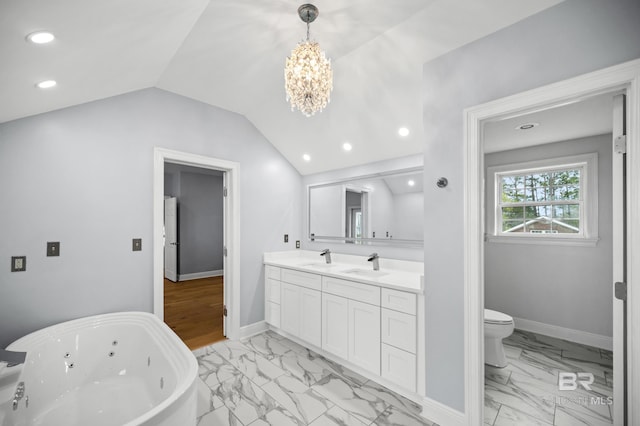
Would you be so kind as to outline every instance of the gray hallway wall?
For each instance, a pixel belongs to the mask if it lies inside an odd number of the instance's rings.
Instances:
[[[223,209],[224,205],[223,194],[223,172],[175,164],[165,163],[165,195],[170,195],[178,198],[179,262],[179,275],[219,271],[223,270],[223,255],[224,233]],[[175,181],[180,182],[176,185],[171,185]]]

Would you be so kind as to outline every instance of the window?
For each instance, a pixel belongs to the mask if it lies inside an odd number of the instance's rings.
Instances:
[[[488,205],[493,206],[493,212],[489,214],[488,229],[491,240],[514,242],[557,242],[585,244],[594,244],[597,240],[597,153],[488,168],[488,182],[494,190],[488,192]]]

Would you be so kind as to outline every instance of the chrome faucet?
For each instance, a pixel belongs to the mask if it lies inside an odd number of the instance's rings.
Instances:
[[[321,256],[325,256],[325,259],[327,264],[331,264],[331,253],[329,249],[324,249],[320,254]]]
[[[8,367],[12,367],[24,363],[26,358],[26,352],[21,352],[9,351],[4,349],[0,349],[0,362],[6,362]]]
[[[373,269],[374,271],[378,271],[379,269],[379,255],[376,253],[372,253],[367,260],[371,262],[373,262]]]

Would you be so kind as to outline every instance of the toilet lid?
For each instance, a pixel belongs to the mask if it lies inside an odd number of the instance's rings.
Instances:
[[[501,312],[496,311],[489,309],[484,309],[484,322],[488,323],[499,324],[513,323],[513,318],[510,316]]]

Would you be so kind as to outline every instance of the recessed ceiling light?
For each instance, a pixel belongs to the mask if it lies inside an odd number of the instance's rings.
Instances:
[[[46,81],[42,81],[36,84],[37,87],[43,89],[51,88],[57,85],[57,82],[54,80],[44,80]]]
[[[26,39],[33,43],[38,44],[44,44],[49,43],[55,39],[55,37],[52,33],[44,31],[40,31],[29,34]]]
[[[539,126],[539,123],[532,122],[530,123],[525,123],[520,125],[515,128],[517,130],[528,130],[533,128]]]
[[[410,180],[407,182],[409,186],[413,186],[415,185],[415,181],[414,180]]]
[[[404,137],[408,136],[410,132],[408,128],[404,127],[402,127],[398,129],[398,134],[403,137]]]
[[[351,151],[352,149],[352,145],[350,143],[346,142],[343,145],[343,149],[346,151]]]
[[[308,154],[304,154],[302,157],[304,161],[305,161],[309,162],[311,159],[310,155]]]

